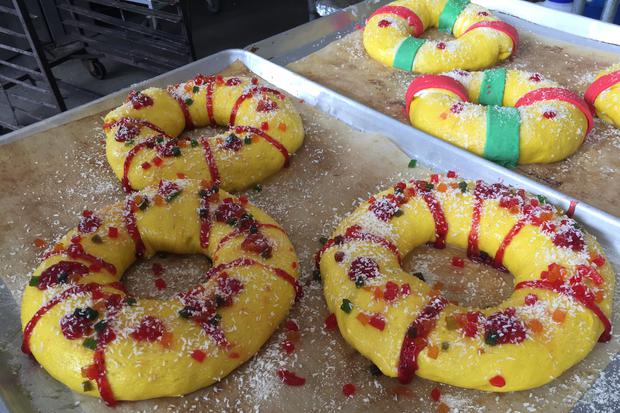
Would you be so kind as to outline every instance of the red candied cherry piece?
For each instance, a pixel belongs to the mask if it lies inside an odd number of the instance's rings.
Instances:
[[[499,375],[496,375],[489,380],[490,384],[495,387],[504,387],[506,383],[506,382],[503,376]]]
[[[399,288],[398,284],[395,283],[391,281],[388,281],[385,286],[385,288],[383,294],[384,299],[388,301],[391,301],[397,298],[399,293],[400,288]]]
[[[337,320],[335,314],[332,313],[325,319],[324,326],[327,331],[334,331],[338,327]]]
[[[113,227],[109,227],[108,230],[108,236],[111,238],[117,238],[119,234],[118,229],[119,228]]]
[[[283,351],[287,354],[292,354],[295,350],[295,344],[290,340],[286,340],[281,343],[281,347]]]
[[[83,317],[73,314],[69,314],[62,317],[60,321],[60,327],[64,337],[70,340],[78,339],[85,336],[89,335],[91,331],[92,321],[85,317]]]
[[[452,266],[459,268],[464,268],[465,264],[464,260],[462,258],[458,257],[454,256],[456,257],[452,257],[451,262]]]
[[[297,323],[293,320],[287,320],[285,326],[287,330],[292,331],[299,331],[299,327]]]
[[[355,385],[351,383],[346,383],[348,384],[343,385],[342,389],[342,393],[343,393],[345,397],[352,397],[356,392],[356,387]]]
[[[538,298],[536,294],[534,294],[530,293],[525,296],[524,301],[526,305],[535,305],[538,300]]]
[[[206,354],[204,351],[197,349],[192,351],[191,356],[192,358],[201,363],[205,360],[206,356]]]
[[[155,287],[159,290],[163,290],[167,288],[167,284],[164,279],[160,278],[157,278],[155,281]]]
[[[276,373],[280,380],[285,384],[291,386],[303,386],[307,380],[304,378],[299,376],[295,373],[284,369],[279,369]]]
[[[163,321],[155,317],[151,316],[144,316],[138,326],[130,335],[132,338],[138,341],[145,341],[152,342],[157,340],[165,334],[166,330]]]

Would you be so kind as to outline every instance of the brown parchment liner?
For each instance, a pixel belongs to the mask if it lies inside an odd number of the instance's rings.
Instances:
[[[608,344],[598,345],[584,361],[550,384],[536,390],[505,394],[494,394],[455,388],[415,378],[409,386],[401,386],[395,379],[371,375],[370,363],[344,342],[337,331],[328,332],[323,327],[327,312],[320,283],[312,279],[313,255],[320,246],[319,237],[329,235],[337,222],[361,200],[399,179],[428,177],[429,171],[422,166],[412,169],[407,168],[409,159],[384,137],[358,132],[298,101],[305,127],[306,139],[303,147],[293,158],[291,166],[263,183],[261,192],[247,190],[248,198],[271,215],[287,230],[300,258],[305,297],[295,305],[289,316],[300,325],[300,339],[293,354],[287,356],[279,347],[288,334],[282,326],[257,355],[218,384],[183,397],[121,403],[115,411],[234,412],[324,412],[328,411],[417,412],[434,412],[439,404],[431,400],[430,393],[435,386],[441,388],[442,400],[455,412],[498,412],[517,411],[566,412],[582,395],[620,347],[617,336]],[[52,242],[76,224],[82,208],[96,209],[122,198],[121,186],[106,163],[100,121],[105,112],[79,120],[0,147],[0,210],[0,277],[17,302],[40,253],[32,244],[36,237]],[[444,292],[450,298],[470,305],[490,305],[511,294],[511,276],[500,276],[493,270],[468,262],[463,270],[450,266],[451,256],[465,256],[459,251],[421,248],[407,257],[407,270],[423,272],[429,283],[442,282]],[[19,352],[21,333],[0,344],[0,350],[10,356],[10,363],[0,368],[13,370],[17,378],[11,385],[15,392],[26,392],[40,411],[104,412],[109,410],[98,399],[74,394],[52,378],[32,360]],[[166,296],[192,284],[207,267],[206,259],[194,257],[159,256],[147,262],[138,263],[127,273],[129,290],[140,295]],[[304,387],[288,387],[280,383],[274,372],[281,367],[291,370],[308,379]],[[149,268],[153,262],[163,262],[168,288],[162,292],[156,291]],[[358,388],[355,396],[348,399],[342,395],[342,385],[352,382]],[[245,73],[247,69],[234,64],[225,74]],[[616,304],[614,325],[618,325],[618,309]],[[3,302],[0,309],[18,304]],[[618,257],[608,257],[617,264]]]

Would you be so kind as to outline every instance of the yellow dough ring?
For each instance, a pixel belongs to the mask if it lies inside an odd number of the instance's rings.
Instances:
[[[595,239],[580,229],[577,223],[539,198],[503,185],[460,180],[451,171],[446,178],[433,174],[429,181],[398,182],[395,186],[372,197],[342,221],[317,256],[328,307],[335,315],[341,333],[347,342],[378,366],[384,374],[408,383],[414,374],[424,378],[466,388],[503,392],[528,389],[547,383],[584,358],[598,341],[608,341],[611,337],[610,317],[614,287],[614,274]],[[400,260],[416,247],[432,242],[438,249],[448,245],[467,250],[469,257],[508,271],[514,275],[515,290],[508,299],[490,308],[468,308],[449,301],[425,283],[402,270]]]
[[[599,73],[594,82],[588,88],[585,93],[585,99],[591,107],[595,110],[598,117],[620,129],[620,64],[615,64]]]
[[[455,71],[440,75],[422,75],[413,80],[405,96],[408,115],[412,126],[485,158],[510,167],[520,164],[557,162],[568,157],[578,149],[593,126],[592,114],[586,102],[578,95],[552,81],[544,79],[540,74],[500,68],[477,72]]]
[[[488,68],[505,59],[516,52],[519,39],[517,31],[510,25],[493,16],[489,11],[466,0],[399,0],[379,8],[367,21],[363,34],[363,44],[369,56],[387,66],[420,73],[439,73],[456,69],[474,70]],[[441,31],[453,34],[456,39],[448,42],[420,39],[419,36],[430,27],[436,27]]]
[[[301,290],[298,281],[298,260],[291,242],[275,221],[259,209],[249,204],[246,197],[235,198],[216,187],[203,187],[198,180],[165,181],[128,196],[125,202],[109,206],[96,214],[85,210],[77,228],[69,232],[44,258],[24,291],[21,316],[24,333],[23,351],[32,355],[55,378],[77,392],[100,397],[110,406],[120,400],[137,400],[186,394],[218,381],[255,354],[283,320]],[[139,257],[152,257],[157,250],[180,254],[204,254],[212,259],[214,265],[193,288],[166,299],[135,298],[125,293],[120,281],[126,269]]]
[[[107,114],[104,120],[107,160],[127,192],[155,184],[161,179],[193,178],[208,180],[229,191],[242,190],[262,180],[288,165],[290,155],[302,145],[304,135],[301,117],[289,99],[280,91],[259,85],[256,78],[211,76],[198,75],[192,80],[163,89],[149,88],[141,92],[132,92],[123,105]],[[230,126],[228,132],[215,136],[192,139],[179,136],[183,131],[208,125]]]

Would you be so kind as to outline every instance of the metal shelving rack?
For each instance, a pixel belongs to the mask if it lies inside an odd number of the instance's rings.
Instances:
[[[92,92],[72,85],[54,77],[51,69],[71,59],[81,59],[90,74],[97,79],[103,79],[106,75],[106,68],[99,59],[106,58],[155,73],[162,73],[195,60],[189,21],[189,0],[0,0],[0,99],[0,134],[17,129],[66,110],[67,106],[65,99],[71,91],[79,90],[83,94],[98,96]]]
[[[189,19],[189,0],[55,0],[56,7],[59,11],[60,21],[69,38],[80,42],[89,53],[157,73],[161,73],[195,60],[195,54],[192,43]],[[96,74],[100,68],[90,66],[89,71]],[[90,64],[96,64],[96,60],[90,60]]]
[[[24,0],[13,0],[0,5],[0,14],[4,15],[11,19],[17,19],[22,29],[0,26],[0,48],[5,56],[0,61],[0,108],[4,114],[0,121],[0,128],[7,130],[17,130],[26,124],[41,120],[47,117],[32,110],[33,105],[46,108],[52,114],[66,110],[65,103],[51,69],[55,65],[64,61],[67,56],[72,54],[76,51],[68,49],[59,55],[51,56],[46,53],[41,43],[34,27],[33,20],[41,17],[29,13]]]

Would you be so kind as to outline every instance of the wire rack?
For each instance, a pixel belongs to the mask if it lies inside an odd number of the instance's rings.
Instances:
[[[12,0],[0,2],[0,51],[0,129],[4,132],[18,129],[27,124],[41,120],[52,114],[66,110],[66,106],[58,85],[51,71],[53,66],[62,62],[78,50],[68,44],[63,50],[55,50],[55,53],[46,53],[35,28],[35,24],[42,16],[28,12],[24,0]]]
[[[88,52],[155,73],[162,73],[194,60],[195,54],[192,43],[189,18],[189,0],[125,0],[54,0],[59,13],[61,23],[69,38],[81,42]],[[102,67],[88,67],[92,75],[98,74]],[[97,60],[91,60],[91,65],[97,65]]]

